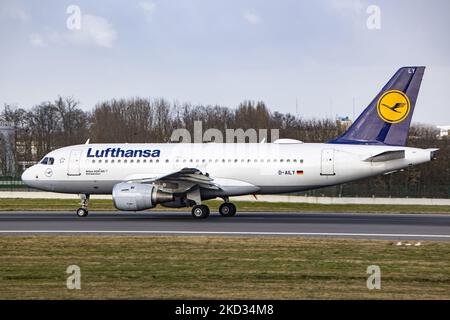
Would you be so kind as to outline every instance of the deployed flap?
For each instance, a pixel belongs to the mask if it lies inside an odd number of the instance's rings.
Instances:
[[[403,150],[394,150],[390,151],[386,151],[370,157],[364,160],[365,161],[380,162],[394,160],[400,159],[404,159],[405,157],[405,151]]]

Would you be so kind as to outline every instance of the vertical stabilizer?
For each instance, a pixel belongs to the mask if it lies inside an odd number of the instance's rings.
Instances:
[[[330,143],[353,144],[380,144],[400,146],[405,146],[412,117],[425,68],[412,66],[400,68],[369,105],[343,135],[329,142]]]

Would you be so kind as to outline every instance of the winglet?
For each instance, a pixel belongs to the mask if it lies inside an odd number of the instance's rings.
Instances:
[[[87,146],[90,142],[90,138],[88,138],[85,143]]]

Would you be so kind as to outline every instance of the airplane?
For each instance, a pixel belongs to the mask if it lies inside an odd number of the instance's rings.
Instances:
[[[219,214],[225,217],[233,217],[237,211],[236,206],[228,200],[231,196],[289,193],[297,192],[345,183],[382,174],[388,174],[435,159],[437,149],[424,149],[405,147],[411,120],[424,72],[425,67],[401,67],[350,127],[340,136],[324,143],[306,143],[291,139],[279,139],[271,143],[237,143],[97,144],[89,143],[65,147],[50,152],[38,163],[27,169],[22,175],[22,181],[30,187],[46,191],[79,194],[82,205],[75,211],[79,217],[87,217],[90,194],[112,194],[114,206],[120,211],[138,211],[150,209],[160,205],[167,207],[192,207],[192,217],[200,219],[208,217],[211,209],[201,201],[220,197],[224,202],[220,205]],[[399,115],[383,111],[382,105],[387,103],[393,105],[404,104]]]

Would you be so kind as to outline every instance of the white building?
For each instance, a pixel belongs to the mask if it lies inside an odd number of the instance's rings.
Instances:
[[[5,163],[4,172],[1,173],[12,176],[15,176],[16,172],[15,158],[13,154],[15,132],[14,123],[5,121],[2,119],[0,119],[0,142],[3,148]]]
[[[450,125],[446,125],[448,126],[437,126],[437,127],[440,131],[440,132],[438,136],[441,137],[449,136],[450,134],[449,135],[450,129]]]
[[[344,117],[338,116],[336,118],[336,124],[342,128],[342,129],[346,129],[349,128],[352,123],[352,120],[347,116]]]

